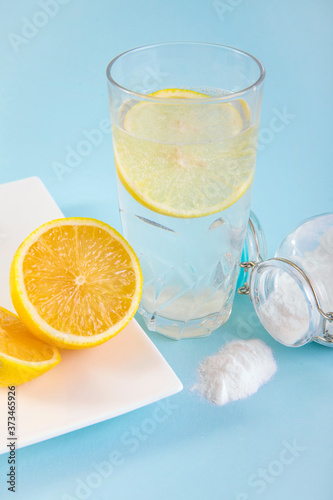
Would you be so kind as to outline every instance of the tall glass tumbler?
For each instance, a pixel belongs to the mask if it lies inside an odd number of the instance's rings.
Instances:
[[[263,84],[265,71],[261,63],[249,54],[233,48],[208,43],[174,42],[142,47],[123,53],[111,61],[107,69],[115,162],[118,182],[119,204],[124,235],[138,255],[142,269],[144,281],[142,298],[139,309],[149,329],[176,339],[206,336],[228,320],[231,312],[238,274],[238,269],[250,211],[251,189],[254,174]]]

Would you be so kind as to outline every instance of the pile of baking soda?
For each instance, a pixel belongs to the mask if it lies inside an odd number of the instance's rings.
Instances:
[[[223,347],[218,353],[205,359],[199,366],[198,371],[198,382],[192,389],[197,391],[210,402],[220,406],[229,402],[245,398],[257,392],[260,387],[271,379],[277,369],[276,363],[273,356],[272,351],[265,343],[258,339],[245,340],[238,340],[230,342]]]

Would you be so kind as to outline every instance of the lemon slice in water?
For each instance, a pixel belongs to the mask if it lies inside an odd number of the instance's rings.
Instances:
[[[206,99],[210,97],[195,91],[175,89],[166,89],[155,92],[150,96],[159,97],[158,101],[144,101],[134,104],[129,102],[123,110],[122,128],[114,125],[113,130],[116,166],[119,179],[130,194],[139,202],[150,209],[164,215],[189,218],[207,215],[221,211],[236,202],[248,188],[253,180],[255,160],[256,127],[249,127],[250,117],[246,102],[237,99],[233,103]]]

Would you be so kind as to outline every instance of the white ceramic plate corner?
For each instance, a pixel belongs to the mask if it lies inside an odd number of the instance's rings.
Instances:
[[[182,390],[182,384],[171,368],[136,321],[132,320],[121,333],[103,345],[83,351],[62,351],[62,362],[53,369],[39,378],[17,388],[17,447],[22,447],[70,432],[92,424],[106,420],[159,400]],[[14,311],[10,298],[8,282],[10,264],[16,249],[26,236],[41,224],[56,218],[64,216],[41,181],[36,176],[22,180],[0,185],[0,305],[10,310]],[[0,429],[7,430],[7,388],[0,388]],[[0,453],[8,452],[6,432],[0,432]]]

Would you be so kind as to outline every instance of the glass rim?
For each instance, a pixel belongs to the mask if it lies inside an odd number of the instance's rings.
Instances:
[[[107,66],[106,71],[108,82],[127,94],[149,101],[156,102],[188,102],[188,99],[159,97],[134,91],[124,87],[115,81],[111,75],[112,68],[117,61],[128,53],[137,52],[147,49],[170,45],[192,45],[209,46],[217,48],[229,49],[231,51],[246,56],[256,63],[260,72],[259,78],[253,83],[247,87],[239,91],[226,94],[222,96],[210,96],[200,99],[195,99],[195,103],[219,102],[241,97],[245,94],[255,90],[263,84],[266,72],[262,63],[255,57],[249,53],[231,46],[207,42],[185,41],[173,41],[171,42],[164,42],[145,45],[134,48],[123,52],[112,59]]]

